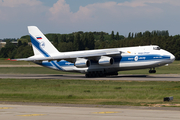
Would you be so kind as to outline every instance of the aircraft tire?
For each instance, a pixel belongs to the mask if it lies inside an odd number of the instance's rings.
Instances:
[[[106,74],[100,71],[96,71],[95,73],[94,71],[92,72],[86,73],[85,76],[87,78],[100,77],[105,77],[106,75]]]
[[[102,77],[103,77],[103,73],[100,73],[99,76]]]
[[[156,70],[149,70],[149,73],[156,73]]]
[[[86,78],[89,78],[89,74],[87,72],[85,75]]]

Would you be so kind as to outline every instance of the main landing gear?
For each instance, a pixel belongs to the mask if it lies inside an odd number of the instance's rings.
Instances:
[[[149,70],[149,73],[156,73],[156,71],[154,67],[152,71],[152,69]]]
[[[106,75],[101,71],[96,71],[98,72],[94,71],[92,72],[86,73],[85,76],[86,78],[99,77],[105,77]]]
[[[85,77],[88,78],[99,77],[103,77],[115,75],[118,75],[118,72],[108,72],[108,73],[100,71],[94,71],[86,73]]]

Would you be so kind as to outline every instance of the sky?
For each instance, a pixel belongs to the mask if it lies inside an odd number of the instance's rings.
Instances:
[[[180,17],[179,13],[180,9],[180,0],[0,0],[0,39],[9,38],[19,38],[24,35],[28,35],[27,26],[37,26],[44,34],[51,33],[55,33],[66,34],[79,31],[90,32],[99,31],[103,31],[108,33],[115,32],[119,32],[119,34],[127,37],[129,32],[135,33],[148,31],[159,30],[168,30],[171,35],[176,35],[180,34],[180,29],[179,25]]]

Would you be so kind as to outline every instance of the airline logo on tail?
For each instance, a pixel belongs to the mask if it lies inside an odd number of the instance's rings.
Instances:
[[[45,46],[45,42],[41,42],[40,45],[43,49]]]

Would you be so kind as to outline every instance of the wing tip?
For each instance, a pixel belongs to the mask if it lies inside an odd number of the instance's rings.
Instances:
[[[12,59],[9,58],[5,60],[12,61],[18,61],[16,59]]]

